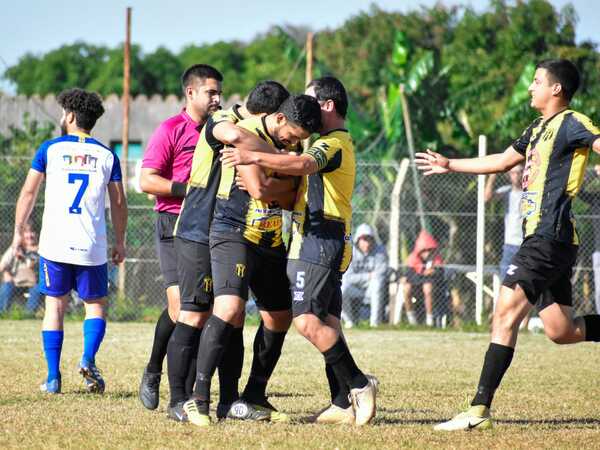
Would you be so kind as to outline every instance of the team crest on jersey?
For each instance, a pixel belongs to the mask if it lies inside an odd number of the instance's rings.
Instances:
[[[236,264],[236,275],[241,278],[243,278],[245,275],[246,265],[242,264]]]
[[[98,158],[90,154],[64,154],[63,157],[63,162],[65,163],[66,169],[70,170],[75,168],[79,170],[95,171],[97,166]]]
[[[294,291],[293,294],[293,301],[300,302],[304,300],[303,295],[304,297],[304,291]]]
[[[543,133],[542,137],[542,141],[547,141],[551,139],[554,135],[554,129],[550,128]]]
[[[521,216],[524,218],[526,218],[534,214],[537,209],[537,204],[536,200],[537,194],[536,192],[530,192],[526,191],[521,194],[521,198],[519,207]]]

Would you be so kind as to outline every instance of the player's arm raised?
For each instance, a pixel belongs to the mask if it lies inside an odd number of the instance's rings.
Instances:
[[[122,182],[120,181],[116,181],[108,183],[108,191],[110,203],[110,207],[111,219],[114,231],[114,244],[111,253],[113,263],[118,264],[124,260],[126,251],[125,250],[125,238],[128,216],[127,203]]]
[[[44,173],[38,171],[30,168],[27,176],[17,201],[15,215],[15,225],[12,246],[14,254],[18,256],[22,255],[21,247],[22,245],[24,228],[30,216],[38,194],[41,184],[45,177]]]
[[[452,172],[479,174],[486,174],[504,172],[524,161],[525,157],[520,153],[511,145],[504,152],[481,157],[452,159],[447,158],[440,154],[427,149],[427,152],[418,152],[415,156],[415,162],[419,170],[423,171],[424,175],[441,174]]]
[[[299,176],[302,175],[308,175],[319,171],[319,167],[314,157],[308,154],[294,155],[296,154],[271,154],[245,151],[238,148],[226,148],[220,151],[223,164],[227,167],[253,164],[270,169],[282,174]]]

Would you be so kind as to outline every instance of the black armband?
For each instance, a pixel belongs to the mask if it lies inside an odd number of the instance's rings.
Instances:
[[[185,183],[178,182],[172,181],[171,188],[171,195],[174,197],[185,197],[186,193],[187,184]]]

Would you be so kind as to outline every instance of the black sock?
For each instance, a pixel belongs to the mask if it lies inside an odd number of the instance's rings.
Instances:
[[[193,397],[198,400],[203,403],[201,413],[208,414],[208,406],[210,398],[210,390],[211,380],[217,367],[220,362],[222,355],[229,341],[230,336],[233,330],[233,326],[214,315],[212,315],[205,324],[201,338],[198,353],[196,380]]]
[[[248,382],[243,394],[243,398],[252,403],[259,403],[263,401],[266,396],[266,388],[268,381],[272,374],[280,357],[283,345],[287,331],[282,332],[278,332],[266,329],[262,320],[255,337],[253,348],[253,359],[251,371]]]
[[[582,317],[584,321],[586,329],[586,333],[585,340],[587,341],[600,342],[600,315],[587,315]]]
[[[186,400],[189,396],[186,393],[186,379],[188,374],[190,362],[195,355],[193,352],[195,344],[199,337],[200,330],[194,327],[181,322],[177,322],[175,328],[169,341],[167,354],[168,364],[168,376],[171,398],[171,406],[173,406],[178,402]]]
[[[219,383],[219,403],[226,404],[230,404],[239,399],[238,383],[241,376],[244,356],[243,328],[234,328],[231,334],[229,342],[222,356],[221,361],[218,367]]]
[[[326,364],[330,364],[338,381],[341,386],[347,386],[348,389],[361,388],[367,385],[368,381],[364,374],[360,370],[357,366],[343,338],[340,336],[335,344],[329,349],[323,352]]]
[[[196,377],[196,369],[197,357],[202,328],[198,328],[197,335],[193,343],[191,351],[191,357],[188,368],[188,373],[185,382],[185,390],[187,398],[191,397],[193,393],[193,390]]]
[[[486,353],[477,392],[471,403],[472,406],[479,405],[484,405],[490,407],[496,390],[500,384],[503,377],[510,365],[514,354],[514,348],[509,347],[498,344],[491,343]]]
[[[344,409],[348,408],[350,406],[350,402],[348,398],[349,391],[347,386],[342,386],[336,376],[331,365],[326,363],[325,369],[330,389],[331,399],[332,404]]]
[[[147,371],[153,373],[158,373],[162,371],[163,360],[164,360],[171,335],[175,327],[175,323],[173,322],[168,314],[168,309],[165,308],[161,314],[156,324],[154,337],[150,359],[147,366]]]

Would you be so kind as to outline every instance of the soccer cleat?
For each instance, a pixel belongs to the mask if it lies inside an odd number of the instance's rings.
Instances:
[[[49,381],[46,381],[40,385],[40,390],[43,392],[50,394],[57,394],[61,393],[61,381],[60,377]]]
[[[376,394],[380,393],[379,392],[379,384],[380,384],[379,380],[376,376],[369,374],[365,374],[365,376],[368,380],[372,381],[371,382],[374,387]]]
[[[82,359],[79,365],[79,373],[83,376],[85,385],[87,391],[91,393],[98,393],[102,394],[105,389],[105,382],[102,377],[100,371],[96,366],[95,363]]]
[[[184,403],[182,400],[174,405],[169,405],[167,409],[167,416],[168,418],[178,422],[188,422],[188,417],[183,407]]]
[[[247,402],[241,399],[239,399],[232,404],[226,416],[229,419],[241,420],[256,421],[268,421],[271,417],[271,411],[268,411],[258,406]]]
[[[354,411],[352,405],[345,409],[333,404],[332,404],[326,408],[316,415],[314,422],[321,424],[355,424],[355,416]]]
[[[493,425],[488,406],[482,405],[476,405],[470,407],[468,410],[459,414],[450,420],[439,424],[434,427],[434,431],[451,431],[466,430],[468,431],[473,429],[482,430],[492,429]]]
[[[207,414],[201,413],[199,407],[203,406],[201,400],[191,399],[183,403],[183,409],[187,416],[189,422],[197,426],[202,427],[206,427],[210,426],[211,422],[211,417]]]
[[[157,408],[159,404],[159,389],[161,378],[161,372],[155,373],[148,372],[147,368],[145,368],[139,389],[139,398],[144,407],[150,410],[153,410]]]
[[[286,414],[277,410],[265,397],[260,403],[256,403],[252,404],[255,408],[267,413],[270,414],[269,421],[276,423],[281,423],[290,422],[291,418]]]
[[[375,417],[376,411],[376,398],[378,387],[378,381],[376,382],[372,377],[367,377],[368,383],[364,387],[360,388],[351,389],[349,399],[354,409],[356,419],[355,423],[358,427],[367,424]]]

